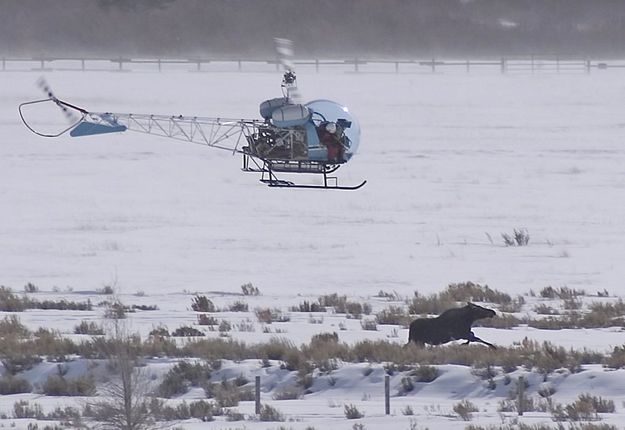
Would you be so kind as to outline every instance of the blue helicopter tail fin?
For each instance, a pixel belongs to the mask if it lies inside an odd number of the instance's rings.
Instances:
[[[82,122],[70,131],[70,136],[75,137],[87,136],[92,135],[103,134],[108,133],[121,132],[125,131],[127,127],[123,125],[107,125],[88,122]]]
[[[122,124],[119,124],[114,116],[107,114],[101,114],[96,117],[98,121],[95,122],[83,120],[75,127],[70,131],[70,136],[75,137],[103,134],[108,133],[123,132],[127,130],[126,126]]]

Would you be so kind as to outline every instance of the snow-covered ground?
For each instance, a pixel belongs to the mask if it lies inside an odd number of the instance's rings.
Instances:
[[[359,193],[343,193],[268,189],[240,169],[240,159],[228,153],[143,135],[129,134],[73,139],[44,140],[28,132],[17,116],[17,103],[41,96],[34,84],[37,74],[2,74],[2,213],[0,217],[2,283],[17,286],[32,282],[44,288],[71,286],[76,289],[95,289],[116,279],[122,292],[229,291],[250,280],[266,294],[306,291],[369,295],[384,290],[435,292],[451,282],[470,280],[511,292],[552,285],[618,291],[625,274],[623,233],[625,173],[623,169],[624,86],[620,71],[587,75],[479,75],[300,73],[300,87],[307,98],[331,98],[347,105],[360,120],[363,130],[360,154],[339,172],[343,183],[369,182]],[[274,73],[54,73],[46,76],[60,96],[96,111],[109,111],[209,115],[256,118],[258,102],[279,94],[279,76]],[[521,227],[528,228],[532,247],[505,248],[499,234]]]
[[[114,285],[121,298],[130,303],[158,305],[161,311],[139,313],[131,319],[135,328],[144,333],[160,323],[173,328],[196,321],[189,309],[192,292],[207,294],[220,307],[237,300],[241,285],[252,281],[262,295],[247,299],[251,306],[287,307],[334,292],[381,307],[386,303],[372,297],[382,290],[406,296],[439,292],[451,282],[474,281],[515,295],[553,285],[623,296],[625,241],[625,79],[621,71],[598,71],[592,74],[503,75],[487,73],[357,73],[301,71],[299,85],[306,99],[329,98],[346,104],[360,120],[363,134],[359,154],[338,172],[343,184],[369,183],[355,192],[271,189],[258,182],[256,175],[240,172],[240,159],[229,153],[155,137],[129,133],[77,139],[42,139],[28,132],[17,115],[18,103],[42,97],[34,84],[38,74],[7,72],[0,75],[0,284],[19,290],[29,281],[40,287],[40,295],[85,300],[105,285]],[[102,111],[256,118],[260,101],[279,95],[280,74],[267,71],[253,73],[53,72],[45,76],[60,97],[94,111]],[[411,428],[411,419],[431,428],[463,428],[465,423],[447,416],[453,405],[466,396],[486,411],[478,422],[499,424],[496,404],[503,394],[490,392],[465,368],[446,366],[440,380],[414,394],[393,400],[393,417],[383,416],[382,386],[371,387],[357,365],[338,370],[337,380],[346,382],[296,401],[281,401],[277,408],[298,422],[286,423],[287,428],[352,428],[353,422],[345,420],[342,403],[355,403],[365,411],[365,428]],[[557,331],[476,329],[479,336],[504,346],[528,337],[570,347],[607,351],[623,342],[620,330],[571,330]],[[618,411],[605,422],[624,422],[625,376],[594,367],[563,382],[557,393],[568,402],[594,383],[598,394],[616,401]],[[79,312],[33,311],[19,316],[30,327],[51,326],[67,333],[85,316]],[[322,324],[309,324],[307,315],[284,324],[283,335],[298,344],[338,324],[329,314]],[[406,330],[364,331],[358,321],[340,333],[341,340],[390,339],[405,343]],[[531,237],[528,247],[505,247],[500,235],[524,227]],[[278,428],[264,423],[185,424],[184,428]],[[271,334],[241,332],[234,337],[249,342],[267,340]],[[400,408],[412,404],[416,417],[402,416]],[[8,411],[16,396],[7,396],[0,406]],[[253,404],[239,408],[251,413]]]

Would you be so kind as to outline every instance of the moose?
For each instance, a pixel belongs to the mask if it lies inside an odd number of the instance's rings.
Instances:
[[[491,318],[496,315],[495,311],[468,302],[465,307],[448,309],[436,318],[420,318],[413,321],[409,327],[409,335],[408,344],[413,341],[418,345],[430,344],[431,345],[440,345],[455,340],[466,339],[465,345],[475,341],[487,345],[493,349],[497,349],[494,345],[483,340],[476,336],[471,329],[472,324],[477,320],[487,318]]]

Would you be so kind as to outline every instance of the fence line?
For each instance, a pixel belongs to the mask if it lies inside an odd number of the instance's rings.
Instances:
[[[526,400],[525,396],[526,382],[524,376],[520,375],[517,380],[516,395],[516,406],[518,415],[522,416],[526,409],[525,400]],[[390,400],[391,399],[390,392],[390,377],[387,373],[384,377],[384,407],[385,415],[391,415]],[[255,376],[255,414],[258,415],[261,413],[261,376]]]
[[[593,70],[613,68],[625,68],[625,60],[614,60],[610,63],[580,57],[562,56],[532,56],[517,56],[494,59],[368,59],[358,58],[338,60],[308,59],[294,61],[295,65],[301,67],[313,67],[316,73],[329,68],[342,68],[346,71],[355,72],[379,71],[391,73],[412,72],[430,72],[434,73],[450,69],[463,70],[468,73],[475,69],[490,69],[503,74],[509,73],[582,72],[589,73]],[[256,71],[259,67],[279,70],[280,64],[278,60],[256,59],[165,58],[150,59],[121,57],[112,58],[108,57],[89,58],[83,57],[32,57],[28,58],[2,57],[0,71],[111,71],[126,72],[142,70],[163,72],[167,68],[186,66],[188,71],[206,72],[218,70],[239,71]]]

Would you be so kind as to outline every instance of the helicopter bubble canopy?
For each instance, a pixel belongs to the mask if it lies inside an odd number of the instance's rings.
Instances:
[[[343,129],[345,134],[349,140],[349,146],[344,153],[347,161],[357,152],[360,141],[360,126],[357,120],[349,111],[347,107],[333,101],[321,99],[309,102],[305,106],[313,112],[312,116],[312,120],[318,124],[325,121],[334,122]]]

